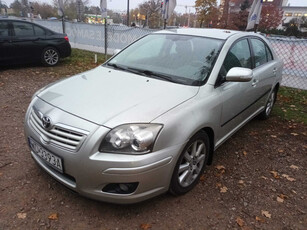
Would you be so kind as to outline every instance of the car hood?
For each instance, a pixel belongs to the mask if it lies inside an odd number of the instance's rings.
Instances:
[[[147,123],[181,103],[191,98],[197,94],[199,87],[183,85],[156,79],[146,77],[126,72],[100,66],[87,72],[76,75],[51,86],[39,93],[37,96],[46,102],[60,109],[100,125],[112,128],[118,125],[126,123]]]

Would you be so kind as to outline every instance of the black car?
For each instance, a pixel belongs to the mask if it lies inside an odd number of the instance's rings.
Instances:
[[[71,47],[67,35],[55,32],[34,23],[20,20],[6,19],[0,19],[0,64],[14,64],[18,63],[41,62],[47,66],[53,66],[57,64],[60,58],[68,57],[71,53]]]

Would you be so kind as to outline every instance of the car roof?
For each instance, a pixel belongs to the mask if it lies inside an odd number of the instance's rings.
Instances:
[[[166,34],[171,34],[188,35],[205,37],[212,38],[221,39],[225,40],[231,36],[235,34],[239,34],[246,35],[250,33],[248,32],[237,31],[224,29],[203,28],[179,28],[181,29],[176,29],[164,30],[156,32],[154,33],[159,33],[163,34],[168,33]]]

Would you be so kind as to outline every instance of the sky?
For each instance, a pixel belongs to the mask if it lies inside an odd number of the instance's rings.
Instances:
[[[127,0],[107,0],[107,4],[109,9],[114,10],[120,10],[125,11],[127,8]],[[177,0],[177,5],[175,9],[176,12],[183,13],[185,12],[185,5],[189,6],[193,6],[195,4],[195,0]],[[291,6],[307,6],[307,0],[288,0],[288,4],[289,2]],[[130,9],[136,8],[139,4],[145,1],[146,0],[130,0]],[[99,6],[100,2],[100,0],[88,0],[90,1],[90,5]],[[0,0],[6,4],[9,5],[15,0]],[[46,2],[50,4],[52,4],[52,0],[34,0],[32,1]],[[193,7],[189,8],[188,9],[188,13],[190,8],[191,12],[194,12]],[[217,0],[218,2],[221,0]]]

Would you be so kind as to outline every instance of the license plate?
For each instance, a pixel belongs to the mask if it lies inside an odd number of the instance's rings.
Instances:
[[[29,144],[34,153],[37,155],[49,165],[55,169],[63,173],[63,168],[62,159],[54,154],[50,152],[44,148],[31,138],[29,136]]]

